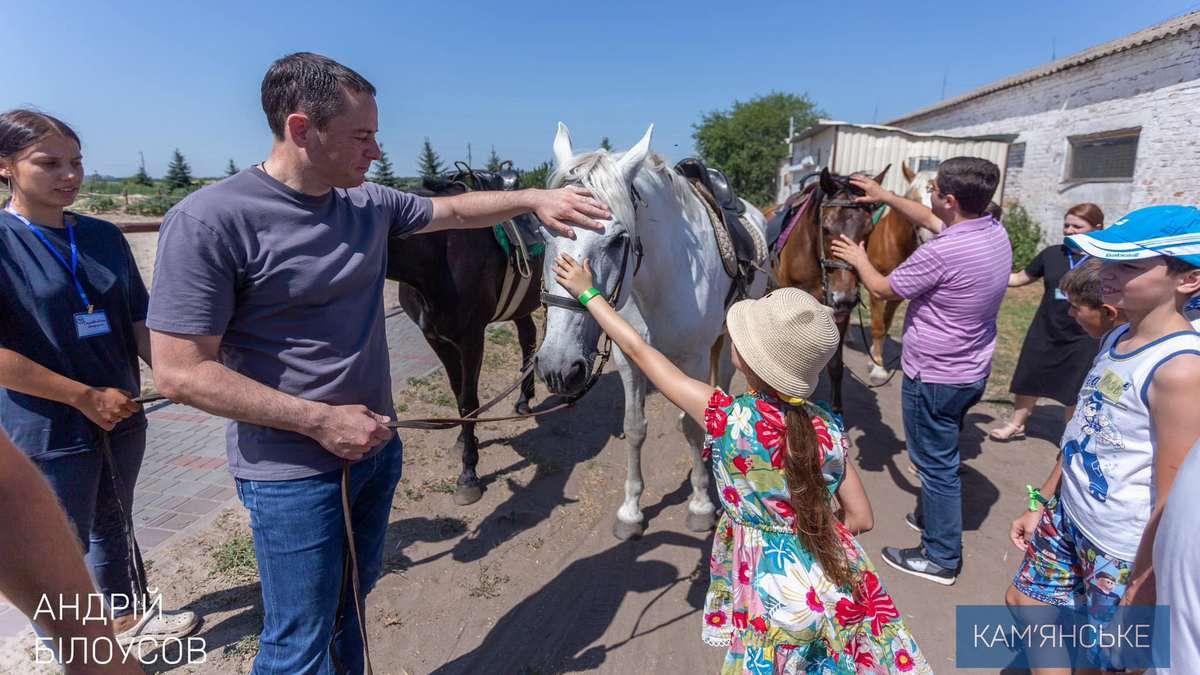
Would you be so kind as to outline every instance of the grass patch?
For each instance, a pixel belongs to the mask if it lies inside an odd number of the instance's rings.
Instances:
[[[456,489],[456,482],[452,479],[445,478],[441,479],[435,479],[427,480],[422,483],[422,489],[427,492],[432,492],[446,494],[453,494]]]
[[[213,552],[214,572],[222,576],[234,579],[242,579],[253,578],[257,576],[257,569],[255,553],[251,536],[245,533],[236,533],[231,540],[221,545]]]
[[[503,346],[513,345],[516,344],[516,336],[513,331],[506,327],[498,327],[488,332],[488,341],[493,344]]]
[[[476,585],[470,588],[468,592],[470,597],[481,598],[495,598],[500,596],[503,585],[509,581],[509,577],[505,575],[488,574],[489,567],[481,563],[477,579]]]
[[[454,398],[449,391],[447,382],[433,383],[426,378],[412,377],[408,379],[409,391],[421,401],[425,403],[443,407],[455,408],[457,405]],[[408,407],[404,406],[406,412]]]
[[[260,651],[260,635],[256,633],[251,635],[246,635],[236,642],[225,646],[223,650],[223,655],[244,658],[253,657]]]

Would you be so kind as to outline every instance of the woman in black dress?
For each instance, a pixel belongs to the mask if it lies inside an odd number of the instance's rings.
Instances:
[[[1015,397],[1012,418],[1005,424],[989,431],[990,438],[1001,442],[1023,438],[1025,434],[1025,425],[1039,397],[1051,398],[1065,405],[1067,420],[1071,417],[1078,392],[1099,346],[1097,340],[1088,336],[1068,314],[1069,304],[1059,289],[1059,282],[1066,272],[1081,263],[1087,256],[1081,253],[1069,251],[1064,244],[1046,247],[1024,270],[1010,274],[1009,287],[1025,286],[1040,278],[1044,281],[1044,295],[1026,335],[1010,388]],[[1103,213],[1096,204],[1082,203],[1070,208],[1064,217],[1063,228],[1064,237],[1093,231],[1103,227]]]

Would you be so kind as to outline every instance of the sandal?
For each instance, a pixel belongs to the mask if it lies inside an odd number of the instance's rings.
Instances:
[[[199,625],[199,619],[195,613],[189,610],[165,611],[158,612],[145,612],[133,626],[116,635],[119,644],[125,646],[142,641],[153,642],[160,644],[165,640],[172,638],[181,638],[192,632]]]
[[[1002,443],[1011,441],[1022,440],[1026,438],[1025,427],[1008,423],[1001,427],[996,428],[989,431],[988,436],[991,440]],[[1002,433],[1005,431],[1009,433]]]

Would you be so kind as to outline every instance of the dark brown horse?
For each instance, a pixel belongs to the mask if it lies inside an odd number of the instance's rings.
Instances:
[[[851,314],[859,299],[859,279],[854,270],[846,263],[833,257],[830,247],[831,241],[844,234],[856,243],[867,241],[875,226],[875,216],[879,205],[857,203],[855,198],[863,196],[862,192],[850,185],[849,178],[832,174],[825,168],[819,178],[779,209],[783,231],[778,244],[781,248],[775,271],[777,285],[802,288],[833,310],[835,322],[844,341]],[[842,350],[841,345],[826,367],[832,386],[832,406],[837,413],[842,411],[842,381],[844,366]],[[885,168],[874,180],[881,182],[889,169]]]
[[[490,229],[454,230],[394,239],[389,243],[388,278],[400,282],[399,300],[408,316],[416,323],[444,366],[462,416],[479,407],[478,385],[484,351],[486,327],[492,322],[514,320],[524,361],[528,363],[536,347],[537,333],[532,313],[540,307],[542,258],[534,258],[526,269],[529,278],[509,270],[510,260]],[[474,425],[464,425],[455,446],[461,454],[462,466],[454,496],[455,504],[464,505],[479,501],[483,491],[476,471],[479,455]],[[428,196],[457,195],[471,188],[500,189],[502,178],[516,179],[515,172],[507,176],[467,171],[425,181],[424,189],[413,191]],[[534,378],[531,372],[522,384],[515,411],[522,414],[529,412],[529,400],[534,396]],[[526,215],[517,218],[535,223],[534,216]]]

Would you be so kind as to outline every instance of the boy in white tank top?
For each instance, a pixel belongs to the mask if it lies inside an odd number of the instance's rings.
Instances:
[[[1200,439],[1200,415],[1195,415],[1195,402],[1200,396],[1200,336],[1183,315],[1184,304],[1200,290],[1200,208],[1158,205],[1135,211],[1105,230],[1067,238],[1067,244],[1105,262],[1100,274],[1102,301],[1123,312],[1129,323],[1109,331],[1079,394],[1076,412],[1064,432],[1058,464],[1039,490],[1031,493],[1031,510],[1014,521],[1009,537],[1026,555],[1005,598],[1010,607],[1048,605],[1076,609],[1101,622],[1111,618],[1118,604],[1152,604],[1155,581],[1151,553],[1154,531],[1146,529],[1157,501],[1164,500],[1189,449]]]

